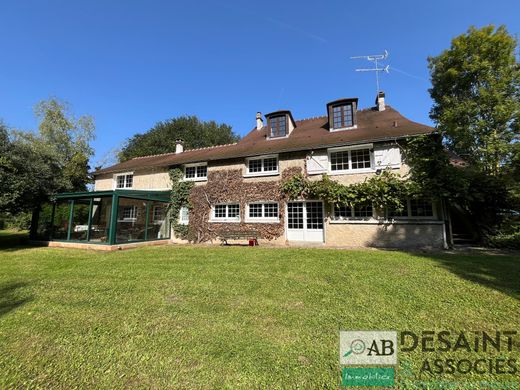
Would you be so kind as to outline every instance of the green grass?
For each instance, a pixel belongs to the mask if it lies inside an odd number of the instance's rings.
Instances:
[[[410,254],[394,251],[350,251],[311,249],[281,249],[238,247],[168,247],[145,248],[110,253],[52,248],[25,248],[0,251],[0,388],[18,387],[143,388],[338,388],[339,376],[338,346],[340,329],[413,330],[517,330],[520,318],[520,264],[518,257],[436,254]],[[409,364],[415,373],[425,355],[410,353],[399,357],[401,364]],[[512,376],[486,375],[461,380],[513,380]]]

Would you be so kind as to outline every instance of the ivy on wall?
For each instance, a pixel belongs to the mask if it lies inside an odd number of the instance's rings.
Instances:
[[[182,169],[176,168],[169,171],[169,174],[172,188],[170,200],[170,219],[172,227],[176,237],[184,239],[187,239],[189,235],[189,225],[179,224],[179,218],[181,207],[187,207],[191,210],[191,205],[189,199],[191,191],[194,185],[194,182],[188,181],[183,181],[184,175]]]
[[[331,205],[345,204],[351,206],[367,204],[371,204],[375,207],[381,209],[388,207],[398,210],[402,210],[405,206],[403,202],[406,198],[415,196],[418,191],[418,186],[410,180],[404,180],[399,175],[394,173],[389,170],[384,170],[378,175],[369,178],[362,182],[346,185],[337,182],[331,179],[328,175],[324,174],[320,180],[312,181],[300,174],[292,177],[282,182],[281,187],[281,191],[287,198],[292,200],[299,199],[319,199]]]

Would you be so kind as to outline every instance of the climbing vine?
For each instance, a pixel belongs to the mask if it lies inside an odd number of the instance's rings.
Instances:
[[[384,170],[378,175],[369,178],[362,182],[346,185],[337,182],[333,180],[326,174],[319,180],[312,181],[300,174],[292,177],[284,181],[281,185],[281,190],[287,198],[292,200],[304,198],[313,199],[320,199],[332,205],[345,204],[351,206],[367,204],[372,204],[374,207],[382,209],[388,207],[398,210],[402,210],[404,206],[403,201],[408,197],[412,197],[418,193],[418,186],[410,180],[403,180],[399,175],[395,174],[388,170]]]
[[[183,239],[187,238],[189,234],[189,225],[184,225],[179,223],[179,218],[181,207],[187,207],[191,210],[191,204],[189,200],[190,194],[193,187],[194,183],[190,181],[183,181],[183,173],[181,169],[177,168],[169,171],[172,188],[170,199],[170,219],[172,227],[176,236]]]

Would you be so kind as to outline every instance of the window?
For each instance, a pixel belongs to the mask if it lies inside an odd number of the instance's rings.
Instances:
[[[433,217],[433,206],[431,202],[423,199],[410,199],[409,204],[410,202],[410,215],[413,217]]]
[[[154,205],[152,214],[153,216],[153,221],[156,222],[160,222],[164,221],[166,214],[166,208],[163,206],[155,206]]]
[[[278,116],[274,116],[270,118],[271,138],[282,137],[286,136],[287,134],[287,122],[286,115],[280,115]]]
[[[373,207],[370,205],[360,205],[353,207],[346,205],[334,205],[333,219],[336,220],[361,219],[367,219],[373,217]]]
[[[196,164],[186,165],[185,168],[185,180],[199,181],[203,180],[207,180],[207,166],[206,162],[201,164]]]
[[[279,220],[279,208],[278,203],[270,202],[264,203],[252,203],[248,205],[248,210],[247,219],[253,222],[261,221],[271,222],[275,222]]]
[[[179,223],[181,224],[185,224],[185,225],[189,223],[189,211],[188,207],[184,206],[183,205],[180,209],[179,214]]]
[[[247,160],[247,174],[254,176],[261,175],[278,174],[278,158],[275,156],[268,156],[270,157],[255,158]]]
[[[403,210],[399,211],[395,209],[391,208],[387,209],[387,219],[400,218],[434,218],[435,216],[433,205],[431,201],[424,199],[408,199],[403,201]]]
[[[333,129],[337,129],[351,127],[354,125],[353,120],[353,109],[352,104],[345,104],[341,105],[333,106],[332,110],[333,118]]]
[[[345,171],[368,170],[372,169],[372,159],[371,152],[369,148],[364,148],[362,149],[350,149],[344,150],[334,151],[330,153],[330,167],[331,171]]]
[[[121,211],[121,219],[124,221],[135,221],[137,218],[138,213],[137,212],[137,207],[135,206],[124,206]]]
[[[133,187],[133,174],[124,174],[120,175],[116,175],[116,188],[118,189],[131,188]]]
[[[220,204],[214,206],[213,211],[213,216],[212,220],[220,222],[240,222],[240,208],[239,204]]]

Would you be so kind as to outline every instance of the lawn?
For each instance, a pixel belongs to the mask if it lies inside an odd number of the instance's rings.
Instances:
[[[313,249],[286,249],[235,247],[186,247],[164,246],[108,253],[54,248],[24,248],[0,249],[0,387],[121,388],[132,387],[155,388],[338,388],[340,375],[338,343],[340,329],[411,330],[518,330],[520,319],[520,264],[518,256],[409,253],[394,251],[356,251]],[[406,366],[415,374],[425,356],[419,352],[399,356],[401,367]],[[517,379],[506,374],[454,378],[466,381],[494,380],[503,382]],[[518,340],[512,357],[520,360]],[[421,380],[432,379],[423,373]]]

